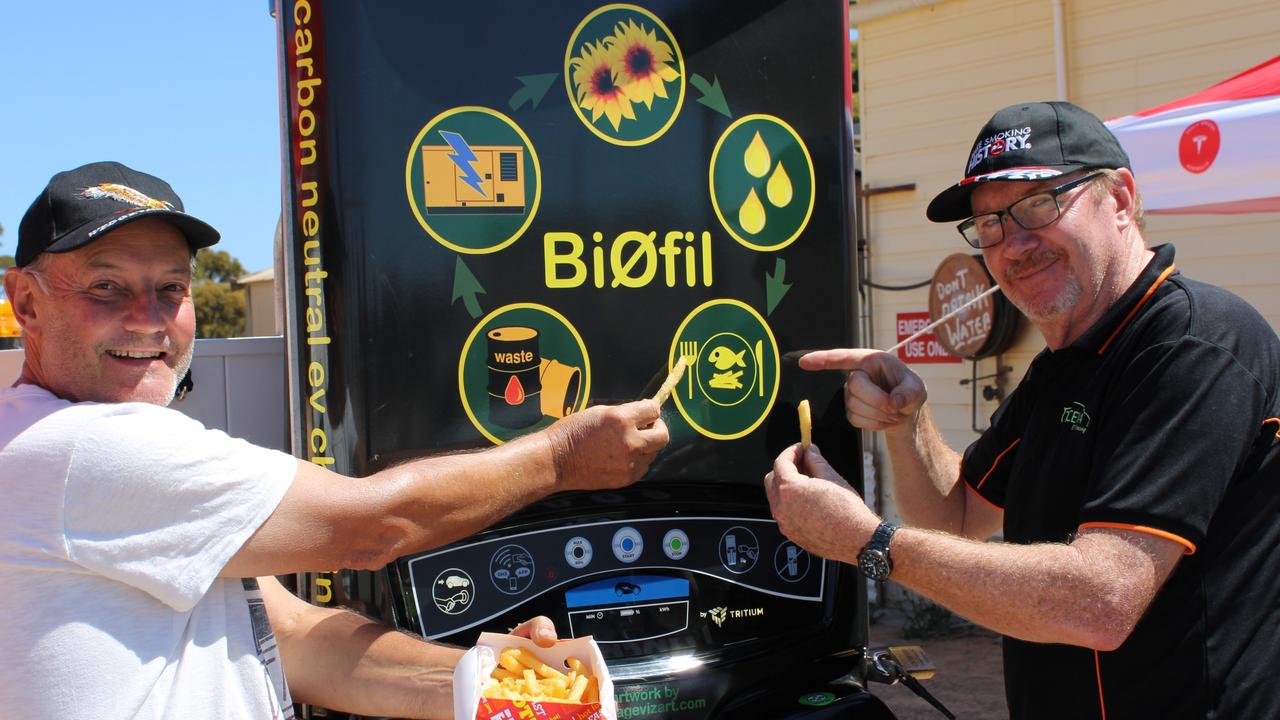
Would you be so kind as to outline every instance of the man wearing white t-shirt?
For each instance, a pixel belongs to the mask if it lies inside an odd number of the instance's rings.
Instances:
[[[191,361],[195,324],[190,289],[194,253],[217,242],[216,230],[186,213],[168,183],[116,163],[95,163],[55,175],[21,221],[15,267],[3,280],[26,341],[23,371],[14,387],[0,390],[0,498],[0,601],[0,714],[28,718],[293,718],[292,699],[361,714],[403,717],[452,717],[451,672],[462,650],[430,644],[347,612],[311,606],[286,591],[272,576],[338,567],[377,569],[397,557],[465,537],[553,491],[621,487],[641,477],[668,437],[654,401],[593,408],[568,416],[545,430],[481,453],[422,459],[357,480],[214,431],[166,407]],[[516,629],[544,646],[556,640],[551,621],[540,616]]]

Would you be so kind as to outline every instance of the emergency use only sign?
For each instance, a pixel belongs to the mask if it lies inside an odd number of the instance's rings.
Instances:
[[[961,358],[949,353],[933,331],[925,333],[898,349],[898,358],[909,364],[940,364],[961,363]],[[929,311],[897,313],[896,324],[897,341],[901,342],[931,323]]]

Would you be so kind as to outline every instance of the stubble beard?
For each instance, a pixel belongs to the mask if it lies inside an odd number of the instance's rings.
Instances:
[[[1017,292],[1006,292],[1007,298],[1025,315],[1034,322],[1049,322],[1060,318],[1074,308],[1084,294],[1084,290],[1079,278],[1069,264],[1066,267],[1065,284],[1055,296],[1041,300],[1031,300],[1024,297],[1019,297]],[[1005,272],[1005,288],[1017,288],[1017,281],[1010,279],[1019,276],[1025,267],[1039,267],[1055,260],[1066,263],[1067,259],[1065,253],[1053,250],[1046,250],[1008,268]]]

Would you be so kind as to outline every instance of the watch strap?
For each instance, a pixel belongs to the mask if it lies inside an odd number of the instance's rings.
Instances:
[[[891,539],[898,526],[883,520],[873,533],[865,548],[877,550],[887,554],[888,552]]]

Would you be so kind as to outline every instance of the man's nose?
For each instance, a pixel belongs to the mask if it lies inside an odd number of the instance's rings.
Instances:
[[[999,249],[1008,257],[1022,257],[1037,247],[1039,243],[1039,237],[1036,231],[1027,230],[1010,216],[1005,216],[1003,220],[1004,241]]]
[[[165,312],[165,308],[158,295],[153,289],[133,294],[128,304],[124,322],[125,329],[134,332],[156,332],[165,328],[167,318]]]

